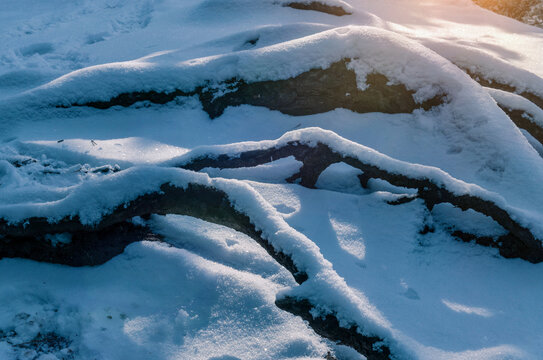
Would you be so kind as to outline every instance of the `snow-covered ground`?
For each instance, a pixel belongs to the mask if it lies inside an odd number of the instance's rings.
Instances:
[[[78,268],[19,259],[0,259],[0,359],[322,359],[329,353],[337,359],[363,359],[355,350],[318,336],[303,319],[277,308],[275,299],[290,294],[306,297],[318,305],[315,316],[329,312],[383,338],[398,359],[539,359],[543,351],[543,265],[501,257],[497,250],[454,239],[451,228],[484,236],[502,236],[505,230],[486,216],[440,204],[430,212],[420,199],[394,207],[389,202],[412,191],[372,179],[367,190],[360,187],[360,171],[340,162],[327,168],[313,190],[285,182],[302,164],[290,157],[253,168],[204,170],[209,176],[166,168],[195,153],[250,150],[267,143],[246,143],[279,138],[289,131],[317,127],[337,134],[308,129],[289,134],[332,142],[343,152],[374,160],[416,176],[429,176],[460,190],[491,199],[513,214],[515,220],[543,239],[543,146],[531,134],[518,128],[497,104],[529,112],[533,124],[543,125],[543,110],[520,95],[481,86],[462,70],[543,98],[543,31],[480,8],[468,0],[323,0],[352,14],[341,17],[283,6],[289,1],[257,0],[52,0],[5,0],[0,2],[0,218],[16,223],[33,216],[47,216],[51,222],[75,213],[90,224],[115,207],[168,181],[182,186],[191,181],[222,188],[281,249],[287,251],[311,277],[302,286],[251,238],[226,227],[179,215],[153,216],[144,223],[164,238],[164,242],[138,241],[103,265]],[[70,105],[107,100],[127,92],[191,92],[201,86],[226,95],[224,82],[233,78],[247,82],[284,80],[347,58],[360,90],[366,89],[368,75],[376,72],[412,91],[418,104],[438,96],[445,100],[439,107],[399,114],[359,113],[340,108],[324,113],[296,116],[250,105],[227,107],[223,115],[211,120],[195,94],[160,105],[147,102],[101,109]],[[60,247],[71,235],[58,233],[45,238]]]

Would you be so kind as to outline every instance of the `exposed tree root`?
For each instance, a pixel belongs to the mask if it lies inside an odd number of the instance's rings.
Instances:
[[[533,137],[543,145],[543,129],[535,123],[526,117],[527,114],[525,110],[511,109],[500,104],[500,107],[510,118],[515,124],[518,127],[525,130]]]
[[[482,85],[487,84],[491,84],[490,89],[486,89],[498,104],[498,105],[509,117],[513,121],[517,127],[526,131],[541,144],[543,144],[543,128],[534,121],[529,120],[537,117],[534,113],[538,107],[543,113],[543,98],[537,96],[531,93],[525,92],[519,95],[513,86],[500,84],[494,81],[482,80],[479,77],[478,80]],[[521,96],[525,99],[520,98],[521,102],[524,102],[529,105],[520,106],[515,103],[512,103],[503,99],[499,96],[499,92],[493,89],[504,91],[511,93],[511,96],[517,97]]]
[[[194,183],[184,189],[165,182],[157,191],[140,196],[128,203],[119,205],[95,225],[83,225],[78,217],[66,217],[55,223],[50,223],[47,218],[28,218],[24,223],[12,224],[0,219],[0,257],[20,257],[75,266],[100,264],[120,253],[128,243],[144,239],[161,240],[157,236],[127,221],[136,216],[147,216],[151,214],[177,214],[191,216],[232,228],[249,236],[259,243],[276,261],[291,273],[299,284],[307,280],[309,275],[298,269],[289,255],[275,250],[264,234],[252,224],[250,216],[235,209],[225,192],[212,187]],[[252,167],[282,158],[292,156],[303,164],[299,172],[289,179],[309,188],[314,188],[320,174],[331,164],[343,162],[363,171],[359,181],[366,186],[369,179],[382,179],[395,186],[418,189],[417,197],[423,199],[430,210],[438,203],[447,202],[463,210],[472,209],[491,217],[510,232],[498,241],[479,239],[482,245],[497,246],[505,257],[519,257],[534,262],[543,261],[543,250],[540,241],[527,229],[522,226],[505,210],[493,202],[470,194],[459,195],[437,183],[431,178],[398,173],[370,161],[362,161],[356,156],[338,152],[329,145],[319,142],[311,145],[297,140],[257,150],[247,151],[240,154],[204,155],[177,165],[184,168],[197,171],[206,167],[227,168]],[[370,359],[390,359],[390,351],[381,338],[366,335],[355,325],[345,328],[340,326],[337,318],[333,313],[321,318],[313,318],[310,311],[316,306],[305,299],[296,299],[287,297],[276,301],[278,307],[304,318],[319,335],[352,347]],[[68,233],[72,235],[72,241],[67,244],[54,245],[44,239],[47,234],[57,234]],[[472,240],[469,234],[459,233],[455,235],[467,241]],[[414,197],[408,197],[400,202],[409,201]]]
[[[165,182],[156,191],[140,196],[126,204],[120,204],[107,215],[103,216],[99,223],[91,226],[82,224],[79,218],[67,216],[55,223],[50,223],[46,217],[27,218],[24,223],[12,224],[0,218],[0,257],[21,257],[76,266],[101,264],[123,251],[124,247],[132,242],[144,239],[161,240],[158,236],[151,233],[144,227],[139,227],[128,221],[137,215],[145,217],[151,214],[172,214],[187,215],[232,228],[247,235],[259,243],[275,260],[292,274],[299,285],[308,280],[308,275],[298,269],[290,255],[276,250],[264,234],[253,225],[250,214],[236,210],[225,192],[210,186],[192,183],[184,189]],[[299,172],[287,180],[298,181],[305,187],[314,188],[321,173],[332,164],[342,162],[361,170],[363,174],[359,176],[362,187],[371,179],[382,179],[397,187],[417,189],[416,197],[423,199],[430,210],[437,204],[447,202],[463,210],[473,209],[492,218],[510,233],[496,241],[490,238],[474,238],[481,245],[498,247],[504,257],[519,257],[532,262],[543,262],[543,249],[540,241],[529,230],[518,223],[513,216],[493,201],[470,194],[457,194],[433,178],[424,175],[399,173],[392,168],[387,168],[387,162],[363,160],[354,152],[338,152],[332,146],[320,141],[310,142],[299,140],[294,140],[281,143],[270,142],[269,147],[232,154],[205,154],[195,157],[186,156],[184,161],[176,166],[197,171],[207,167],[224,168],[252,167],[290,156],[303,163]],[[286,298],[276,300],[276,306],[304,318],[319,335],[353,348],[370,359],[389,359],[392,354],[381,338],[363,334],[363,330],[356,325],[341,327],[334,312],[322,318],[313,318],[311,312],[315,305],[306,299]],[[70,233],[73,239],[67,244],[52,244],[46,235]],[[452,234],[466,241],[474,240],[470,234],[458,232]],[[407,196],[396,203],[399,204],[413,200],[415,196]]]
[[[281,252],[277,252],[273,247],[252,224],[249,216],[234,209],[225,192],[198,184],[190,184],[185,190],[168,184],[160,186],[160,191],[141,196],[128,204],[117,207],[110,215],[106,215],[99,224],[92,226],[81,225],[78,218],[66,218],[56,223],[50,223],[44,218],[32,218],[24,225],[11,225],[0,219],[0,232],[5,235],[0,241],[0,257],[21,257],[41,261],[77,266],[101,264],[122,252],[127,245],[135,241],[148,240],[162,240],[158,236],[149,232],[147,228],[138,226],[126,221],[135,216],[146,216],[152,213],[159,214],[178,214],[191,216],[232,228],[249,236],[259,243],[277,262],[288,270],[299,284],[307,280],[307,274],[298,270],[290,256]],[[389,359],[390,350],[383,346],[380,352],[373,350],[373,345],[384,342],[381,338],[359,334],[357,325],[353,325],[348,329],[342,328],[334,314],[328,314],[324,320],[308,320],[309,312],[314,306],[307,299],[289,304],[287,300],[277,301],[277,306],[307,320],[316,333],[331,340],[350,346],[372,359]],[[72,241],[68,244],[55,246],[43,239],[46,234],[66,233],[72,234]],[[376,353],[384,356],[375,357]]]
[[[527,91],[520,92],[513,86],[509,84],[505,84],[495,80],[486,78],[481,74],[472,72],[466,69],[463,69],[465,72],[482,86],[505,91],[517,94],[525,98],[530,101],[536,105],[543,110],[543,98],[531,92]]]
[[[296,9],[303,10],[309,10],[321,12],[337,16],[351,15],[352,13],[346,11],[343,7],[339,6],[334,6],[330,5],[317,1],[313,1],[308,3],[300,2],[291,2],[284,5],[284,6],[289,7]]]
[[[389,85],[389,80],[383,75],[374,73],[367,76],[368,89],[360,90],[357,86],[355,72],[347,67],[349,59],[344,59],[325,69],[313,69],[289,79],[248,83],[241,79],[232,79],[221,84],[229,89],[219,94],[219,90],[211,87],[201,86],[190,92],[178,90],[171,92],[158,92],[154,91],[127,93],[121,94],[107,101],[98,101],[74,104],[71,106],[87,106],[102,109],[106,109],[115,106],[129,106],[141,101],[147,101],[158,104],[164,104],[173,100],[179,96],[198,96],[204,109],[212,119],[220,116],[228,106],[248,105],[261,106],[287,114],[297,116],[321,113],[340,108],[344,108],[360,113],[376,112],[391,113],[410,113],[419,108],[428,109],[443,103],[443,96],[437,96],[421,104],[416,103],[413,97],[414,91],[409,90],[403,85]]]
[[[156,104],[160,104],[162,105],[172,101],[177,97],[181,96],[184,97],[197,95],[199,91],[186,92],[179,90],[175,90],[171,92],[159,92],[151,90],[152,91],[143,91],[139,92],[123,93],[116,96],[107,101],[94,101],[83,103],[76,103],[71,106],[86,106],[101,109],[107,109],[114,106],[119,106],[128,107],[138,102],[147,101]]]
[[[50,223],[47,218],[30,218],[23,224],[10,224],[0,218],[0,232],[3,236],[0,248],[0,258],[19,256],[30,258],[37,257],[45,261],[64,263],[70,265],[82,265],[94,261],[97,265],[101,259],[93,260],[97,255],[91,255],[73,259],[73,255],[69,255],[70,251],[76,249],[92,249],[91,244],[85,244],[85,240],[102,242],[101,234],[107,237],[111,231],[111,245],[95,244],[95,252],[100,252],[103,246],[112,247],[108,254],[118,255],[129,243],[141,238],[142,234],[134,233],[132,226],[120,224],[136,216],[147,216],[151,214],[175,214],[193,216],[214,223],[226,226],[248,235],[260,244],[280,264],[293,274],[297,282],[301,283],[307,279],[307,274],[298,270],[290,257],[281,252],[277,252],[273,247],[251,223],[249,216],[235,210],[225,193],[216,189],[197,184],[190,184],[185,190],[165,183],[155,192],[141,196],[127,204],[122,204],[95,225],[82,225],[78,217],[67,217],[55,223]],[[68,246],[56,248],[41,239],[47,234],[61,234],[64,233],[75,234],[75,242],[73,247]],[[44,254],[31,255],[32,250],[41,250]],[[105,254],[103,263],[108,260]]]
[[[417,189],[419,198],[423,199],[430,210],[438,203],[449,203],[465,211],[471,209],[490,217],[508,231],[509,235],[496,245],[504,257],[512,258],[517,257],[536,263],[543,261],[543,247],[541,241],[534,236],[531,231],[518,223],[508,212],[492,201],[469,194],[458,195],[445,187],[437,184],[430,178],[416,178],[408,174],[399,174],[373,164],[364,162],[355,157],[339,153],[326,144],[320,143],[316,146],[311,146],[297,141],[293,141],[278,147],[273,146],[267,149],[249,151],[233,156],[224,154],[217,156],[201,156],[186,163],[178,164],[182,168],[198,171],[206,167],[221,168],[228,168],[251,167],[290,156],[303,163],[299,173],[286,180],[291,182],[299,181],[301,185],[310,188],[314,188],[320,174],[329,166],[335,163],[342,162],[361,170],[363,174],[359,176],[362,186],[366,187],[369,179],[382,179],[396,186]]]
[[[68,244],[53,244],[46,238],[47,232],[40,235],[31,235],[19,237],[6,236],[0,239],[0,258],[23,258],[37,261],[68,265],[78,267],[99,265],[122,253],[127,245],[137,241],[148,240],[152,241],[161,240],[160,236],[151,233],[147,228],[136,226],[128,222],[122,222],[117,224],[94,231],[76,231],[69,233],[71,240]]]
[[[348,346],[354,349],[365,356],[369,360],[386,360],[390,359],[391,353],[389,348],[384,344],[382,339],[378,337],[364,335],[360,333],[357,326],[353,325],[349,328],[341,327],[336,315],[328,314],[324,318],[318,317],[314,318],[310,311],[315,307],[306,299],[298,299],[291,297],[284,297],[276,300],[275,304],[281,309],[301,317],[308,322],[315,332],[321,336],[337,342],[337,343]]]

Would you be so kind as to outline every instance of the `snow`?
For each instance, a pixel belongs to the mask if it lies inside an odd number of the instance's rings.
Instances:
[[[539,155],[543,157],[543,145],[528,132],[526,130],[522,129],[521,131],[526,138],[532,146],[538,153]]]
[[[55,223],[65,218],[73,218],[77,217],[82,224],[91,225],[99,223],[103,216],[111,213],[116,207],[125,205],[139,196],[160,191],[160,186],[168,183],[184,189],[191,182],[204,185],[210,185],[209,178],[205,175],[182,170],[164,168],[144,167],[133,167],[122,172],[108,176],[104,176],[72,186],[69,192],[62,198],[54,200],[31,202],[31,197],[24,202],[4,204],[0,207],[1,217],[11,223],[19,223],[28,218],[34,217],[45,218],[51,223]]]
[[[363,173],[360,169],[354,168],[347,164],[340,162],[341,163],[336,163],[329,166],[322,172],[317,181],[316,186],[317,188],[352,193],[365,193],[364,189],[360,185],[360,181],[357,176]]]
[[[353,11],[353,7],[351,5],[344,1],[340,0],[323,0],[325,1],[320,0],[316,1],[310,0],[302,0],[298,1],[286,0],[282,0],[278,2],[285,5],[290,3],[295,2],[303,4],[310,4],[313,2],[315,2],[333,7],[340,7],[344,9],[344,10],[348,12],[352,12]]]
[[[3,331],[12,326],[18,334],[9,340],[14,343],[30,340],[39,332],[54,331],[72,341],[69,347],[79,358],[118,358],[145,359],[150,357],[168,358],[174,357],[197,359],[222,358],[251,359],[275,359],[281,357],[316,359],[332,347],[312,332],[301,320],[276,308],[274,303],[276,291],[292,282],[287,273],[267,257],[262,249],[252,246],[248,238],[236,234],[232,237],[246,250],[234,258],[249,259],[253,256],[267,264],[270,275],[268,279],[205,259],[191,252],[161,244],[145,242],[131,245],[124,254],[101,267],[75,269],[20,260],[4,260],[1,264],[1,297],[3,305],[0,321]],[[23,349],[8,350],[4,353],[7,359],[22,355]],[[200,238],[196,245],[209,239],[210,235]],[[246,313],[245,317],[232,316],[239,313]]]
[[[391,325],[363,295],[354,293],[332,268],[332,264],[325,260],[314,243],[288,226],[273,207],[269,204],[248,185],[240,181],[217,178],[211,179],[206,175],[168,167],[142,167],[134,166],[122,172],[85,181],[63,199],[46,203],[30,203],[5,205],[0,208],[1,217],[11,222],[19,222],[31,217],[46,217],[50,223],[68,217],[78,217],[82,224],[96,224],[104,216],[120,205],[129,203],[138,196],[158,191],[161,185],[166,183],[185,188],[190,183],[212,186],[225,192],[236,209],[248,215],[257,230],[261,230],[264,238],[268,239],[275,249],[290,255],[297,267],[309,275],[309,280],[300,286],[283,292],[279,296],[291,295],[306,298],[318,305],[317,309],[325,313],[334,312],[345,325],[355,321],[367,333],[380,335],[387,338],[394,350],[400,353],[414,351],[391,341],[405,342],[402,334],[396,334]],[[233,152],[252,150],[266,146],[279,146],[294,140],[314,146],[319,142],[329,144],[336,151],[400,173],[407,173],[416,178],[428,178],[440,185],[445,186],[460,195],[465,194],[477,195],[503,204],[501,198],[473,185],[466,184],[454,179],[439,169],[403,163],[389,158],[372,150],[341,138],[331,132],[315,128],[290,131],[277,141],[235,144],[229,146]],[[360,260],[366,255],[365,247],[356,243],[360,237],[357,229],[334,218],[331,223],[337,234],[340,247]],[[491,234],[495,234],[496,226],[489,223]],[[227,146],[221,146],[219,150],[224,151]],[[217,153],[217,147],[209,151]],[[201,153],[202,149],[197,149],[196,154]],[[192,154],[185,155],[190,159]]]
[[[398,206],[391,206],[386,203],[387,197],[378,192],[365,195],[341,194],[325,190],[308,190],[295,185],[266,184],[251,182],[252,186],[277,208],[298,201],[300,209],[284,216],[289,225],[306,235],[318,245],[324,257],[334,263],[334,269],[348,284],[364,294],[394,328],[414,352],[415,359],[537,359],[541,345],[541,317],[538,310],[542,288],[537,284],[543,267],[517,260],[505,259],[498,256],[496,250],[459,242],[446,234],[438,224],[434,225],[435,230],[425,235],[419,233],[423,226],[422,217],[428,224],[433,221],[434,213],[428,214],[421,202],[417,201]],[[362,259],[352,253],[352,248],[344,247],[346,229],[337,226],[338,223],[349,224],[351,234],[358,232],[354,244],[365,249],[365,255]],[[529,316],[519,322],[523,312],[529,312]],[[481,220],[474,216],[473,221]]]
[[[289,1],[255,0],[148,0],[0,1],[0,217],[15,223],[33,216],[45,216],[52,222],[77,215],[84,224],[94,224],[116,207],[169,183],[182,187],[194,182],[223,189],[238,210],[244,212],[275,248],[291,255],[297,266],[310,277],[301,286],[252,239],[233,230],[186,216],[170,215],[131,220],[164,237],[162,242],[134,242],[120,255],[99,266],[76,268],[18,259],[0,259],[0,359],[26,359],[321,359],[329,352],[339,360],[363,359],[354,350],[323,339],[298,317],[277,309],[275,299],[287,295],[308,298],[315,304],[314,316],[335,312],[343,325],[357,323],[364,333],[381,335],[399,359],[538,359],[543,350],[541,265],[501,257],[496,249],[459,241],[449,234],[456,230],[497,238],[506,231],[486,216],[441,204],[428,211],[420,199],[394,206],[388,203],[414,192],[373,179],[364,190],[356,177],[361,172],[341,162],[323,171],[314,190],[284,182],[302,166],[290,156],[253,168],[227,169],[206,168],[200,174],[168,167],[207,154],[232,154],[297,141],[313,146],[320,140],[339,152],[413,177],[430,179],[458,194],[473,194],[494,201],[543,239],[542,146],[530,134],[517,128],[497,105],[526,112],[534,123],[543,124],[542,109],[519,95],[524,91],[543,96],[542,30],[489,12],[466,0],[321,0],[353,13],[343,17],[282,6]],[[123,92],[189,90],[201,85],[219,89],[220,82],[233,78],[255,81],[285,79],[350,57],[348,67],[356,72],[358,87],[364,90],[368,73],[378,72],[414,91],[417,102],[444,94],[443,104],[428,111],[418,110],[410,114],[359,114],[344,109],[298,117],[247,105],[227,108],[221,117],[210,121],[196,96],[178,98],[164,106],[142,103],[103,110],[54,106],[108,99]],[[516,88],[516,94],[481,87],[458,67]],[[63,341],[54,349],[33,349],[27,342],[53,332]],[[69,245],[71,234],[44,234],[45,240],[59,248]]]

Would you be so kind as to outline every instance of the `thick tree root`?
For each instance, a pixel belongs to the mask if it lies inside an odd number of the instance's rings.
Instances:
[[[185,190],[165,183],[155,192],[141,196],[127,204],[121,204],[108,215],[105,215],[97,225],[82,225],[78,217],[67,217],[55,223],[50,223],[47,218],[30,218],[23,224],[10,224],[0,218],[0,231],[2,235],[0,247],[0,257],[24,257],[70,265],[97,264],[108,260],[108,254],[112,254],[109,258],[118,254],[131,242],[141,240],[141,234],[133,231],[133,227],[123,223],[137,216],[147,216],[151,214],[175,214],[193,216],[214,223],[226,226],[241,232],[254,239],[280,264],[293,274],[297,282],[301,283],[307,279],[307,274],[298,270],[290,257],[283,253],[276,251],[273,247],[252,224],[249,216],[234,209],[225,193],[214,188],[192,183]],[[76,242],[72,245],[60,246],[56,248],[42,239],[46,234],[62,234],[65,233],[74,234]],[[79,249],[97,252],[101,252],[104,246],[112,248],[103,254],[83,254],[81,259],[70,252]],[[32,254],[33,250],[41,251],[44,255]],[[108,238],[109,243],[103,244],[104,238]],[[85,243],[89,238],[91,243]]]
[[[314,330],[319,335],[334,341],[340,344],[351,347],[364,356],[369,360],[386,360],[390,359],[391,354],[390,350],[379,337],[363,335],[358,331],[358,327],[354,324],[349,328],[341,327],[336,316],[332,314],[327,314],[324,318],[320,317],[314,318],[310,311],[315,307],[306,299],[298,299],[291,297],[284,297],[276,300],[275,304],[281,309],[303,318]]]
[[[344,59],[325,69],[313,69],[289,79],[248,83],[241,79],[232,79],[222,83],[228,90],[219,94],[218,90],[203,85],[188,93],[178,90],[169,93],[152,91],[145,92],[123,93],[107,101],[100,101],[72,104],[72,106],[87,106],[102,109],[106,109],[115,106],[129,106],[141,101],[147,101],[158,104],[164,104],[174,100],[177,96],[198,96],[204,110],[212,118],[220,117],[228,106],[248,105],[261,106],[287,114],[297,116],[321,113],[340,108],[344,108],[360,113],[378,112],[387,113],[411,113],[418,108],[427,109],[442,104],[444,100],[442,96],[437,96],[421,104],[415,102],[413,97],[414,91],[409,90],[403,85],[389,85],[389,80],[383,75],[374,73],[367,76],[368,89],[360,90],[357,86],[355,72],[348,68],[349,59]]]
[[[503,256],[509,258],[520,258],[536,263],[543,261],[543,247],[541,241],[534,236],[531,231],[518,223],[511,214],[492,201],[469,194],[458,195],[442,185],[438,185],[430,178],[414,177],[408,174],[402,174],[391,171],[371,163],[364,162],[353,156],[338,153],[327,144],[319,143],[314,147],[297,141],[293,141],[277,147],[273,146],[267,149],[249,151],[234,155],[219,155],[201,156],[177,165],[182,168],[198,171],[206,167],[219,168],[229,168],[252,167],[275,160],[291,156],[303,163],[298,173],[286,180],[291,182],[299,181],[301,185],[310,188],[314,188],[320,174],[329,166],[335,163],[342,162],[364,171],[360,177],[361,185],[366,187],[368,179],[382,179],[396,186],[417,189],[419,198],[423,199],[430,210],[437,204],[444,203],[449,203],[465,211],[471,209],[490,217],[508,231],[509,235],[500,242],[495,244]]]
[[[465,72],[482,86],[505,91],[512,93],[517,94],[525,98],[530,101],[536,105],[543,110],[543,98],[531,92],[527,91],[519,92],[514,86],[507,84],[502,83],[498,81],[485,78],[482,74],[472,72],[466,69],[463,69]]]
[[[346,11],[343,7],[339,6],[334,6],[326,4],[317,1],[313,1],[309,3],[299,2],[293,2],[287,3],[283,6],[289,7],[300,10],[309,10],[321,12],[337,16],[351,15],[352,13]]]
[[[518,94],[517,89],[510,85],[501,84],[495,81],[491,81],[485,80],[480,77],[470,73],[482,86],[490,85],[488,90],[490,94],[498,104],[498,105],[509,117],[517,127],[526,131],[541,144],[543,144],[543,128],[534,121],[531,121],[530,118],[535,118],[534,109],[540,108],[543,112],[543,98],[539,97],[533,93],[525,92]],[[512,94],[511,96],[520,96],[525,99],[518,99],[530,105],[524,107],[514,106],[509,102],[505,101],[499,96],[495,96],[493,89],[495,89],[508,92]],[[533,109],[531,111],[527,109]]]
[[[527,114],[524,110],[512,109],[505,106],[500,105],[500,107],[509,117],[515,124],[518,127],[525,130],[534,138],[543,145],[543,128],[539,126],[535,123],[527,118],[526,115]]]
[[[29,236],[17,237],[7,236],[0,239],[0,258],[23,258],[43,262],[67,265],[76,267],[101,265],[123,252],[126,246],[134,242],[146,240],[151,241],[161,241],[161,236],[152,233],[148,228],[137,226],[128,222],[123,222],[95,231],[76,231],[64,234],[71,238],[71,242],[64,244],[53,244],[46,237],[47,233],[37,236]]]
[[[110,215],[106,215],[99,224],[92,226],[81,225],[78,218],[66,218],[56,223],[50,223],[44,218],[29,218],[26,225],[11,225],[0,219],[0,230],[4,237],[0,239],[0,257],[21,257],[41,261],[77,266],[102,264],[114,256],[120,254],[127,245],[135,241],[148,240],[162,240],[159,236],[149,232],[147,228],[138,226],[126,221],[136,216],[146,216],[150,214],[178,214],[191,216],[232,228],[249,236],[259,243],[276,261],[290,272],[299,285],[308,279],[307,274],[298,270],[291,257],[285,253],[276,251],[251,222],[250,217],[234,209],[225,193],[214,188],[192,183],[185,190],[168,184],[163,184],[159,191],[139,197],[128,204],[117,207]],[[334,315],[327,315],[324,321],[307,319],[309,312],[314,306],[307,299],[289,304],[287,300],[277,301],[277,306],[307,320],[316,333],[331,340],[350,346],[372,359],[389,359],[390,350],[383,346],[380,352],[372,350],[375,344],[382,343],[383,339],[373,336],[364,336],[358,333],[356,324],[347,329],[342,328]],[[54,245],[44,239],[45,234],[71,233],[73,241],[64,245]],[[372,357],[374,353],[388,356]]]

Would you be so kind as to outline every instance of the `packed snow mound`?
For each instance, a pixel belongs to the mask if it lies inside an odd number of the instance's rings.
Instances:
[[[287,79],[316,68],[328,68],[332,63],[352,58],[351,68],[356,72],[360,89],[364,89],[366,76],[371,73],[383,74],[393,83],[399,83],[416,92],[414,96],[418,103],[439,95],[450,95],[454,98],[468,82],[464,74],[442,58],[413,41],[388,31],[370,27],[347,26],[326,31],[313,35],[258,49],[177,62],[174,57],[153,57],[124,62],[100,65],[78,70],[28,92],[19,99],[29,105],[67,106],[95,101],[104,101],[123,93],[147,91],[168,92],[179,90],[189,93],[199,86],[218,86],[225,81],[235,79],[250,82]]]

